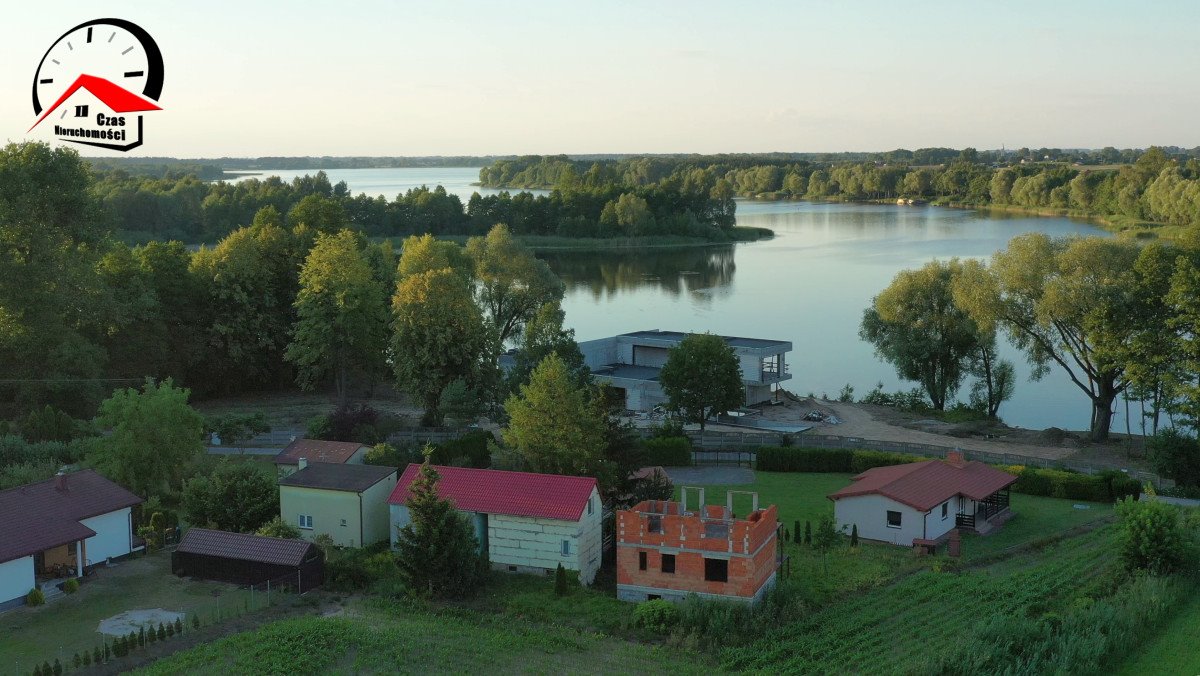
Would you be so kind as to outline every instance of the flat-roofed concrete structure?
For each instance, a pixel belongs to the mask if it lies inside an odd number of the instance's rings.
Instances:
[[[660,370],[667,360],[670,348],[677,345],[690,334],[676,331],[644,330],[579,343],[586,364],[596,378],[608,382],[624,395],[626,410],[649,411],[667,401],[658,378]],[[745,406],[770,400],[778,383],[791,378],[785,356],[792,348],[792,343],[788,341],[728,336],[721,336],[733,349],[738,358],[746,393]]]

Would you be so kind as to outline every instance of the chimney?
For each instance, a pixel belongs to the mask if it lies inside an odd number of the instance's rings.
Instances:
[[[61,471],[58,471],[55,476],[55,486],[56,490],[61,491],[65,491],[67,487],[67,481],[65,473]]]
[[[307,460],[304,456],[298,459],[298,469],[305,469],[308,464]]]
[[[947,453],[946,462],[951,465],[957,467],[963,467],[965,464],[965,459],[962,451],[957,449]]]

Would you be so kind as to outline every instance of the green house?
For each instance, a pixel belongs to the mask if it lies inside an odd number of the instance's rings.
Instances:
[[[345,547],[361,547],[389,539],[390,515],[387,501],[397,482],[397,468],[352,464],[308,463],[301,458],[297,471],[280,480],[280,513],[283,520],[299,527],[304,538],[310,541],[321,535],[330,535],[335,545]]]

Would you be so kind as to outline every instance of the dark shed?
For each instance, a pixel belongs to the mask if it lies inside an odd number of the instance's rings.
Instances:
[[[312,543],[302,540],[277,538],[191,527],[185,534],[172,556],[172,572],[177,575],[224,581],[241,585],[260,584],[270,581],[274,584],[296,586],[301,593],[320,585],[323,580],[323,559],[320,549]]]

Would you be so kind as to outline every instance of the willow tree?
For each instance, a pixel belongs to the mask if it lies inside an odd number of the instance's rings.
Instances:
[[[1132,308],[1136,301],[1137,287],[1130,272],[1139,256],[1136,245],[1100,237],[1055,239],[1037,232],[1015,237],[1007,249],[996,253],[989,266],[974,260],[966,263],[955,289],[955,300],[982,322],[994,322],[1004,329],[1014,344],[1025,353],[1033,368],[1033,379],[1043,377],[1056,364],[1092,402],[1091,437],[1095,442],[1108,439],[1114,400],[1130,385],[1125,366],[1128,342],[1138,328]]]
[[[478,301],[486,313],[501,345],[537,313],[538,309],[548,303],[558,303],[564,296],[564,286],[544,261],[538,259],[512,235],[507,226],[500,224],[493,227],[485,237],[473,237],[467,242],[466,251],[474,265]]]
[[[973,358],[979,354],[994,357],[994,348],[988,352],[989,345],[994,345],[994,334],[985,334],[968,312],[954,302],[953,285],[962,269],[962,263],[956,259],[945,262],[933,261],[919,269],[900,271],[889,286],[874,299],[872,305],[865,310],[859,336],[874,345],[878,356],[892,364],[900,377],[921,383],[935,410],[944,410],[947,402],[957,392]]]

